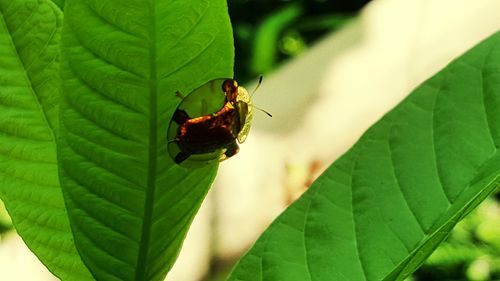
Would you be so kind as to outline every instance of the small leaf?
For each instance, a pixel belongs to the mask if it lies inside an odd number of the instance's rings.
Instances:
[[[28,246],[48,268],[52,273],[64,280],[92,280],[90,274],[82,263],[74,245],[58,179],[54,132],[57,128],[57,108],[59,84],[59,46],[62,18],[60,11],[52,2],[43,0],[0,0],[0,183],[0,196],[7,208],[17,231]]]
[[[167,152],[167,128],[174,110],[181,101],[176,95],[177,91],[186,94],[213,78],[232,77],[233,61],[232,35],[225,0],[201,1],[133,1],[67,0],[65,8],[65,27],[63,33],[63,64],[64,98],[61,103],[61,137],[58,141],[61,181],[76,245],[86,265],[97,280],[162,280],[174,262],[191,221],[213,181],[218,166],[214,165],[194,170],[187,170],[173,163]]]
[[[406,99],[367,131],[358,142],[317,180],[306,193],[273,222],[248,253],[238,263],[229,280],[269,281],[282,280],[403,280],[419,267],[445,237],[457,222],[500,185],[500,64],[500,33],[497,33],[455,61],[419,87]]]

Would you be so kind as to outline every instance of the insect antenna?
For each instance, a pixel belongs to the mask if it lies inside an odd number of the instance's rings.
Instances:
[[[267,111],[252,104],[252,108],[253,107],[258,110],[266,114],[270,117],[272,117],[272,114],[271,114]]]
[[[254,97],[253,96],[262,83],[263,77],[264,76],[260,75],[259,78],[258,82],[256,86],[250,95],[250,97]]]
[[[254,97],[253,96],[258,89],[262,83],[263,77],[263,75],[260,75],[259,78],[258,82],[256,86],[250,95],[250,97]],[[253,107],[258,110],[266,114],[270,117],[272,117],[272,114],[271,114],[267,111],[252,104]]]

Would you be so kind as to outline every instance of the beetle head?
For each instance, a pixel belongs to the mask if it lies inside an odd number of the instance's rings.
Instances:
[[[233,79],[228,79],[226,80],[225,80],[222,86],[222,90],[223,90],[226,96],[227,101],[231,102],[235,102],[237,98],[238,94],[238,86],[239,88],[237,81]]]

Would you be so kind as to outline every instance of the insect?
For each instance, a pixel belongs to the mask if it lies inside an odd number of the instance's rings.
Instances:
[[[189,166],[198,166],[212,162],[225,160],[236,154],[239,150],[238,143],[243,143],[248,135],[253,114],[251,98],[246,89],[238,85],[237,81],[233,79],[215,79],[196,89],[185,97],[177,93],[183,100],[174,112],[168,131],[168,151],[173,160],[178,164]],[[263,81],[261,76],[258,86]]]

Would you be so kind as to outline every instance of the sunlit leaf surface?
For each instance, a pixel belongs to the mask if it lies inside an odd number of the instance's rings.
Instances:
[[[232,77],[233,56],[232,35],[225,1],[140,1],[132,0],[90,1],[68,0],[65,7],[65,27],[63,33],[63,71],[64,97],[61,103],[61,137],[58,146],[61,180],[76,245],[86,265],[98,280],[161,280],[174,262],[189,225],[209,188],[216,172],[216,165],[190,170],[175,165],[167,152],[167,130],[173,111],[181,101],[174,93],[179,92],[186,94],[213,78]]]
[[[92,280],[91,276],[83,264],[74,246],[57,174],[55,135],[58,126],[57,117],[57,105],[59,80],[59,46],[62,21],[60,10],[52,2],[43,0],[0,0],[0,197],[5,203],[17,232],[28,246],[48,268],[54,274],[64,280]]]

